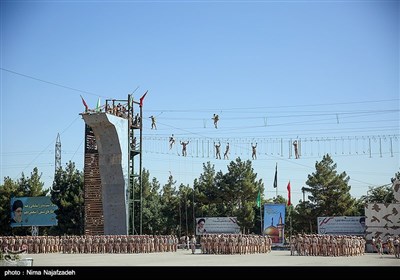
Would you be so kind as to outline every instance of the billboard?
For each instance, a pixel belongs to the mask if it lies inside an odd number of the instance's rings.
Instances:
[[[50,196],[42,196],[38,197],[11,197],[11,227],[32,226],[50,226],[57,225],[57,221],[55,212],[53,211],[57,210],[57,206],[52,203]]]
[[[285,213],[285,204],[264,204],[264,222],[263,231],[264,235],[268,235],[271,239],[273,244],[279,244],[283,245],[284,241]]]
[[[332,217],[318,217],[318,234],[342,235],[365,235],[365,216],[334,216]]]
[[[236,217],[205,217],[201,218],[196,218],[196,235],[210,234],[223,233],[232,234],[236,234],[240,233],[240,227]]]

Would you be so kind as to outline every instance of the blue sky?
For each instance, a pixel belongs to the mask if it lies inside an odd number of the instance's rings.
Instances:
[[[191,184],[203,171],[203,163],[210,161],[217,171],[227,172],[227,165],[237,157],[251,160],[251,143],[258,143],[257,159],[252,161],[254,170],[265,185],[265,198],[273,197],[277,193],[287,198],[286,185],[290,179],[292,191],[292,203],[296,204],[302,197],[301,188],[324,154],[329,153],[337,165],[337,172],[345,172],[350,176],[351,194],[356,198],[366,194],[368,187],[388,184],[399,168],[399,1],[52,1],[1,1],[1,45],[0,184],[6,175],[17,181],[23,171],[28,176],[37,166],[47,188],[53,182],[56,138],[60,132],[63,168],[71,159],[79,170],[83,170],[83,150],[84,122],[79,114],[84,110],[80,95],[94,108],[98,99],[127,99],[128,94],[133,93],[136,100],[148,89],[144,107],[144,135],[143,166],[164,185],[171,173],[178,184]],[[228,141],[231,147],[230,160],[214,159],[213,142],[221,142],[222,153]],[[182,157],[179,144],[169,151],[167,140],[172,133],[178,141],[190,141],[187,157]],[[294,159],[291,143],[296,138],[302,143],[300,159]],[[276,163],[278,167],[278,190],[272,188]],[[220,116],[218,130],[214,128],[211,118],[215,112]],[[157,116],[157,130],[151,130],[150,115]]]

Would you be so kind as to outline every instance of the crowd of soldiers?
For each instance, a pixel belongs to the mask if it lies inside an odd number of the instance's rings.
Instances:
[[[331,235],[309,234],[298,234],[297,236],[295,235],[291,236],[290,241],[290,249],[291,255],[308,256],[359,256],[365,254],[365,246],[366,242],[364,238],[360,236],[340,235]]]
[[[118,253],[125,254],[151,253],[158,252],[176,252],[180,242],[189,249],[189,239],[184,237],[179,241],[175,235],[92,235],[80,236],[74,235],[72,236],[0,236],[0,247],[2,252],[23,250],[31,254],[58,253],[77,254],[75,253],[98,254]],[[366,242],[362,236],[338,235],[298,234],[290,237],[290,254],[301,256],[359,256],[365,254]],[[205,234],[200,237],[201,254],[245,254],[268,253],[272,250],[272,239],[268,236],[249,234]],[[379,254],[383,254],[383,249],[385,245],[388,254],[394,254],[396,258],[400,258],[400,236],[390,238],[382,245],[377,242],[372,245]],[[190,243],[195,250],[196,237]]]
[[[127,119],[129,115],[128,112],[128,104],[124,104],[118,103],[117,105],[113,104],[112,105],[106,104],[105,109],[104,109],[106,113],[112,114],[118,117],[119,117]],[[130,115],[129,122],[129,127],[131,128],[135,128],[133,127],[139,128],[140,126],[141,118],[137,112],[134,117]],[[152,125],[152,129],[154,125],[155,127],[155,119],[153,116],[151,117],[153,122]],[[100,113],[103,110],[99,109]]]
[[[113,104],[112,105],[108,104],[105,105],[105,109],[104,109],[106,113],[112,114],[119,117],[126,118],[128,117],[128,104],[121,105],[123,104],[119,103],[117,105]]]
[[[76,253],[99,254],[117,253],[126,254],[148,253],[159,252],[177,252],[178,238],[173,235],[94,235],[80,236],[74,235],[72,236],[0,236],[0,245],[3,252],[10,251],[15,251],[26,250],[27,253],[33,254],[56,253],[63,253],[72,254]]]
[[[272,247],[272,240],[269,236],[265,236],[250,234],[206,234],[201,237],[200,241],[201,253],[206,254],[246,254],[267,253],[271,251]]]
[[[379,236],[377,239],[373,238],[372,241],[373,251],[379,253],[377,254],[383,255],[385,250],[384,251],[385,247],[388,254],[396,255],[395,256],[396,258],[400,258],[400,235],[396,236],[388,236],[385,241]]]

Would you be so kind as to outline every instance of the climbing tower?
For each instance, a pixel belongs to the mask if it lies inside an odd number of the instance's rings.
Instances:
[[[132,95],[128,95],[128,100],[106,100],[105,106],[93,110],[87,109],[82,115],[85,125],[84,187],[85,209],[84,214],[85,234],[125,235],[130,233],[137,234],[141,231],[142,192],[141,185],[141,153],[142,127],[141,123],[142,117],[142,107],[139,102],[134,101]],[[140,221],[140,229],[136,231],[135,224],[136,219]],[[140,110],[134,109],[140,106]]]

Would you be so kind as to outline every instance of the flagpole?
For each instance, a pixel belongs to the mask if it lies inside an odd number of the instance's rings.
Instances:
[[[278,195],[278,188],[277,179],[277,175],[276,178],[276,199]],[[277,174],[277,162],[276,164],[276,176]]]
[[[257,207],[259,207],[260,211],[259,209],[260,213],[260,230],[262,234],[262,218],[261,203],[261,190],[260,188],[258,189],[257,202],[256,200]]]
[[[278,189],[277,184],[278,186],[277,181],[277,164],[276,162],[275,174],[274,178],[274,182],[273,186],[276,190],[276,198],[278,195]]]
[[[263,225],[262,210],[262,205],[261,203],[259,209],[260,207],[260,220],[261,230],[260,228],[261,232],[261,235],[263,235]]]
[[[290,232],[290,236],[289,240],[291,240],[292,234],[292,209],[291,204],[292,206],[291,201],[291,190],[290,179],[289,182],[287,186],[288,196],[288,204],[287,202],[288,208],[289,216],[290,230],[289,228]]]
[[[291,208],[289,208],[290,218],[290,236],[292,236],[292,213]]]
[[[289,240],[290,244],[288,245],[290,246],[293,233],[292,230],[292,213],[291,208],[290,206],[292,205],[290,205],[288,206],[289,218],[289,222],[290,230],[289,228],[290,233]]]

